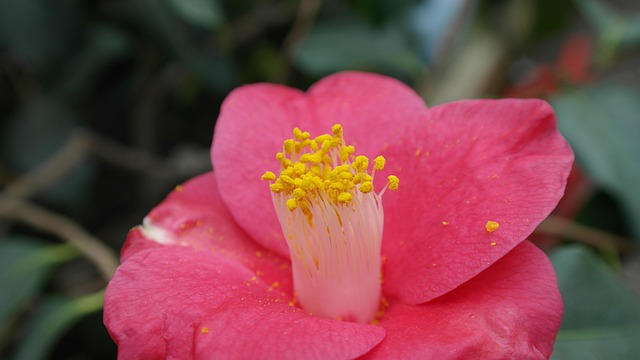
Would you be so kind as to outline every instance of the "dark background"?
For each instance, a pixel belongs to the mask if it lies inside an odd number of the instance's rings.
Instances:
[[[565,197],[554,213],[531,238],[549,254],[556,268],[566,308],[554,359],[634,358],[640,351],[640,256],[637,250],[640,233],[640,5],[637,1],[563,0],[466,1],[462,0],[295,0],[287,1],[177,0],[0,0],[0,273],[0,359],[114,359],[117,351],[101,321],[102,292],[117,262],[117,254],[131,228],[178,183],[210,169],[209,150],[219,106],[233,87],[252,82],[275,82],[304,89],[324,75],[350,69],[376,72],[396,77],[418,91],[429,105],[465,98],[490,97],[536,97],[548,99],[556,110],[561,130],[575,149],[577,161]]]

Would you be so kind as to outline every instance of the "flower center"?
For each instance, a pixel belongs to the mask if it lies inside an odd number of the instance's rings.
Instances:
[[[312,139],[308,132],[302,132],[296,127],[293,131],[293,138],[283,141],[283,151],[275,154],[282,166],[278,177],[268,170],[261,178],[271,182],[270,187],[274,206],[290,251],[295,293],[301,307],[315,315],[364,323],[374,320],[380,304],[381,290],[381,246],[384,215],[381,198],[386,189],[397,190],[399,181],[396,176],[390,175],[386,186],[378,193],[372,190],[375,171],[383,169],[386,161],[382,156],[376,157],[369,174],[369,159],[364,156],[355,156],[355,147],[345,144],[342,125],[337,124],[332,127],[332,134],[323,134]]]

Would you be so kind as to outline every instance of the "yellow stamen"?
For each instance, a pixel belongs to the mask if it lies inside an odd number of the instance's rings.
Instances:
[[[368,193],[372,191],[373,189],[373,185],[371,181],[366,181],[361,184],[359,190],[363,193]]]
[[[352,199],[352,195],[351,194],[346,192],[343,192],[338,195],[338,198],[337,198],[340,203],[347,203],[351,202]]]
[[[386,161],[386,160],[383,156],[379,156],[374,159],[374,168],[377,170],[381,170],[384,168]]]
[[[292,211],[296,209],[298,206],[298,202],[295,198],[291,198],[287,200],[286,203],[287,208]]]
[[[271,181],[270,188],[274,193],[281,193],[285,198],[287,208],[292,211],[299,208],[303,211],[308,208],[309,204],[321,199],[326,199],[336,204],[349,205],[357,193],[367,194],[373,191],[373,179],[368,170],[369,164],[369,158],[361,155],[355,156],[355,147],[344,143],[344,131],[342,125],[336,123],[332,128],[331,134],[323,134],[312,139],[308,132],[304,132],[298,128],[293,129],[293,138],[283,140],[283,151],[276,154],[276,159],[282,164],[279,176],[270,171],[264,173],[260,179]],[[387,159],[379,156],[374,159],[373,170],[383,170]],[[397,189],[398,181],[397,177],[391,175],[388,186],[392,190]],[[304,213],[311,219],[310,213]]]
[[[341,125],[340,124],[336,124],[332,126],[332,133],[333,133],[335,137],[341,137],[343,133],[343,129]]]
[[[393,191],[397,190],[399,186],[399,179],[398,177],[393,175],[389,175],[388,177],[389,185],[389,189]]]
[[[267,180],[271,181],[276,179],[276,177],[274,173],[270,171],[268,171],[264,173],[261,178],[263,180]]]
[[[275,155],[281,166],[279,173],[265,172],[261,179],[269,181],[274,206],[290,252],[295,293],[302,308],[315,315],[365,323],[376,319],[381,291],[381,260],[380,256],[384,218],[382,196],[385,189],[397,190],[399,182],[398,176],[390,175],[387,186],[379,193],[375,193],[373,179],[376,172],[384,169],[386,161],[382,156],[375,157],[371,170],[368,157],[356,154],[356,148],[345,143],[343,126],[336,124],[331,129],[331,133],[311,138],[308,132],[304,132],[297,128],[293,129],[293,137],[283,142],[282,151]]]

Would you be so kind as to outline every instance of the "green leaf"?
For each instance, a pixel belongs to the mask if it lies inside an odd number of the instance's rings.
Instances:
[[[640,112],[640,93],[624,88],[601,85],[586,90],[560,93],[550,100],[557,114],[560,129],[571,144],[576,154],[577,160],[600,186],[614,196],[620,202],[627,216],[627,222],[630,226],[635,238],[640,241],[640,179],[640,166],[638,166],[638,154],[640,154],[640,122],[637,117]]]
[[[550,258],[557,273],[559,286],[565,304],[565,308],[562,326],[554,350],[553,359],[632,359],[640,352],[640,303],[600,259],[587,248],[579,245],[572,245],[563,247],[551,253]]]
[[[233,64],[226,59],[214,54],[208,54],[203,51],[204,46],[190,36],[189,29],[176,19],[167,7],[157,0],[131,0],[123,3],[126,14],[131,22],[146,32],[148,36],[154,40],[161,46],[166,48],[175,57],[188,68],[196,74],[201,81],[212,89],[228,92],[232,85],[234,72]]]
[[[599,34],[601,39],[606,47],[617,47],[617,45],[628,46],[635,46],[640,44],[640,16],[629,17],[623,14],[608,3],[600,0],[573,0],[574,4],[579,8],[586,18],[596,30]]]
[[[296,64],[311,75],[320,76],[346,69],[387,71],[395,74],[413,77],[418,75],[422,67],[422,63],[416,52],[409,46],[407,38],[398,28],[392,27],[381,29],[372,28],[361,22],[351,22],[342,24],[322,23],[317,25],[303,45],[295,60]]]
[[[38,294],[52,267],[57,264],[71,259],[77,256],[78,252],[70,246],[64,245],[47,246],[40,242],[31,238],[23,237],[13,237],[0,241],[0,294],[4,294],[0,299],[0,334],[3,334],[10,318],[23,308],[22,307]]]
[[[212,29],[223,23],[224,18],[220,4],[217,0],[165,0],[174,12],[189,24],[206,28]]]
[[[25,334],[21,341],[17,346],[16,354],[10,359],[17,360],[35,360],[48,358],[48,354],[54,346],[60,339],[71,327],[85,316],[100,310],[103,306],[104,290],[99,292],[75,299],[71,300],[60,298],[48,298],[40,304],[29,318],[25,328]]]
[[[86,38],[86,41],[84,45],[72,60],[68,62],[61,72],[56,82],[57,88],[53,89],[55,94],[61,96],[69,103],[80,102],[87,95],[89,90],[96,80],[97,75],[108,65],[130,53],[132,48],[129,40],[124,32],[112,25],[98,24],[84,30]]]
[[[77,35],[81,32],[79,28],[80,23],[78,13],[81,8],[76,0],[60,0],[56,1],[40,0],[0,0],[0,49],[8,49],[10,54],[37,72],[56,71],[58,66],[66,60],[76,45]]]

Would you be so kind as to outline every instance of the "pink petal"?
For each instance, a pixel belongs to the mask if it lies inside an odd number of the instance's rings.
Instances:
[[[253,271],[266,283],[278,281],[280,291],[292,292],[291,270],[289,261],[263,248],[251,240],[242,229],[238,227],[222,202],[219,195],[216,176],[211,172],[197,177],[178,187],[162,202],[152,210],[145,220],[146,224],[135,228],[129,233],[127,241],[122,249],[121,260],[126,262],[129,257],[146,250],[162,247],[186,247],[194,250],[219,253],[226,257],[239,262]]]
[[[108,286],[105,298],[104,321],[119,348],[119,359],[157,359],[270,358],[294,359],[307,358],[352,358],[366,353],[383,339],[385,331],[380,327],[316,318],[289,304],[291,294],[284,294],[275,287],[264,282],[239,262],[218,252],[199,251],[189,247],[165,246],[131,255],[119,268]]]
[[[422,303],[448,292],[487,268],[526,238],[556,205],[562,196],[573,159],[572,151],[557,130],[555,117],[548,103],[538,100],[478,100],[452,103],[432,108],[421,117],[420,125],[407,134],[403,143],[392,144],[383,153],[387,158],[390,170],[400,177],[400,189],[395,193],[386,193],[383,200],[385,211],[385,228],[383,238],[383,253],[387,258],[384,268],[385,280],[383,291],[412,304]],[[501,225],[497,231],[490,233],[484,228],[487,221],[496,221]]]
[[[556,335],[561,322],[563,306],[553,269],[547,257],[531,243],[525,241],[485,271],[453,291],[426,304],[414,306],[392,301],[380,324],[388,331],[384,341],[369,354],[370,358],[397,359],[546,359],[551,355]]]
[[[297,126],[315,136],[330,132],[332,124],[341,123],[345,126],[346,141],[356,145],[358,152],[377,157],[379,150],[396,135],[406,133],[406,129],[425,107],[419,96],[409,88],[396,80],[378,75],[352,72],[344,72],[325,78],[313,86],[307,94],[280,85],[260,84],[244,86],[231,93],[224,102],[217,122],[212,150],[212,161],[220,184],[222,197],[237,222],[259,243],[281,255],[288,256],[288,250],[272,205],[268,184],[259,178],[266,170],[277,171],[280,165],[274,158],[276,152],[282,151],[282,142],[291,136],[292,129]]]

